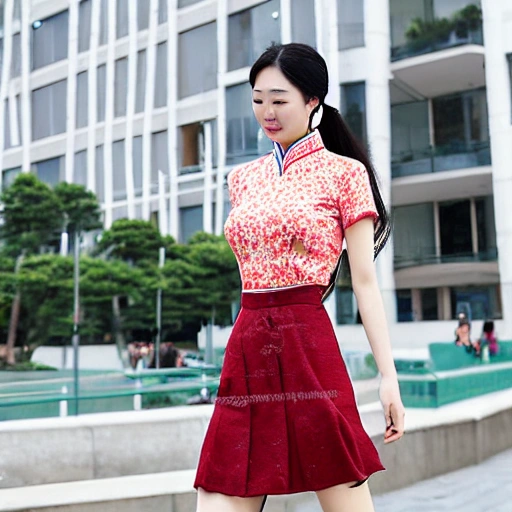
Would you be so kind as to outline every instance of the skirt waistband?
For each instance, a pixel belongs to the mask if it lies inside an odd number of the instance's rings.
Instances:
[[[262,291],[242,292],[241,301],[241,307],[248,309],[255,309],[284,306],[288,305],[301,304],[320,305],[322,297],[325,287],[320,285],[305,285],[300,286],[267,291]]]

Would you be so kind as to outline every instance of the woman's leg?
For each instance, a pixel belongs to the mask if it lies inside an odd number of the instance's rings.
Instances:
[[[373,503],[368,485],[368,481],[356,487],[352,487],[354,483],[345,484],[334,486],[316,493],[323,511],[324,512],[374,512]]]
[[[196,512],[261,512],[265,496],[251,497],[246,498],[230,496],[224,494],[208,492],[200,488],[198,490],[197,507]]]

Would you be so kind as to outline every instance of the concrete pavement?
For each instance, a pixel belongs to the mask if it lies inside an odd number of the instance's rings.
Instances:
[[[512,512],[512,450],[508,450],[479,464],[421,482],[400,490],[374,497],[376,512],[504,512]]]

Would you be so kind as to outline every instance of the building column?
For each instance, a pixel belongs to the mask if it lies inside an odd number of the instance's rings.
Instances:
[[[491,147],[493,187],[496,231],[503,317],[504,322],[500,329],[500,338],[505,339],[512,337],[512,217],[510,213],[510,198],[512,194],[512,176],[510,169],[512,154],[511,93],[511,88],[505,55],[507,51],[506,43],[508,39],[505,20],[510,18],[512,11],[509,3],[482,0],[485,49],[485,68]],[[509,46],[508,51],[512,50]]]
[[[381,191],[385,203],[390,209],[391,189],[391,152],[390,105],[389,82],[391,76],[390,65],[390,55],[389,6],[387,1],[377,0],[365,0],[365,38],[368,60],[372,64],[367,67],[366,90],[367,118],[367,130],[373,162],[380,180]],[[393,260],[393,243],[391,238],[387,245],[377,259],[377,272],[387,318],[390,324],[396,322],[396,303]]]

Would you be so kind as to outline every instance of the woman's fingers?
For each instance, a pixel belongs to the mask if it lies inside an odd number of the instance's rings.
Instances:
[[[399,439],[403,436],[404,432],[404,420],[405,412],[402,404],[398,406],[391,404],[386,408],[385,414],[386,420],[386,430],[384,436],[384,440],[385,444],[390,443]]]

